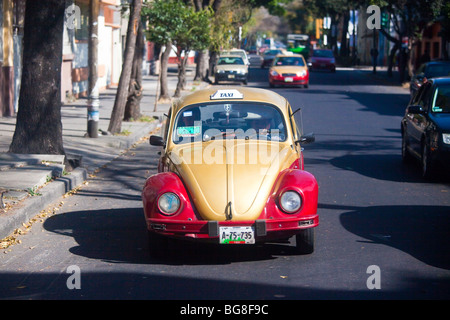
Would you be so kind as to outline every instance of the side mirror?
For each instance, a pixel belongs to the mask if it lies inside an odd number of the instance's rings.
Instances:
[[[301,144],[309,144],[315,142],[315,137],[314,133],[311,133],[301,136],[299,140],[295,141],[296,144],[300,143]]]
[[[423,106],[416,105],[412,105],[407,108],[407,113],[414,114],[424,114],[425,112],[422,107]]]
[[[163,146],[164,148],[165,144],[163,138],[160,136],[152,135],[149,140],[150,144],[150,145],[157,146]]]

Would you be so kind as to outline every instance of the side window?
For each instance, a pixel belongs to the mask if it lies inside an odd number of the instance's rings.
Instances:
[[[429,110],[428,109],[431,97],[432,90],[431,89],[431,85],[429,84],[424,84],[423,92],[418,102],[418,105],[422,106],[425,111]]]
[[[419,89],[413,97],[410,104],[413,105],[418,105],[419,103],[419,101],[421,97],[424,90],[424,86],[420,87]]]

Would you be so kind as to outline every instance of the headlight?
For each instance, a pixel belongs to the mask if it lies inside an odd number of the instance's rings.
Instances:
[[[237,70],[237,73],[240,74],[244,74],[247,72],[244,70]]]
[[[303,71],[297,72],[297,76],[302,77],[300,76],[305,76],[306,75],[306,71],[304,69]]]
[[[283,210],[287,213],[293,213],[299,210],[302,204],[302,200],[300,195],[297,192],[293,191],[286,191],[281,195],[280,200],[280,204]]]
[[[180,201],[179,197],[175,194],[171,192],[168,192],[161,195],[158,200],[158,206],[162,213],[170,215],[176,213],[180,206]]]
[[[225,71],[220,69],[215,72],[217,73],[224,73]]]
[[[450,133],[444,133],[443,135],[442,133],[443,138],[443,142],[446,144],[450,144]]]
[[[277,76],[278,74],[275,70],[271,70],[270,73],[272,76]]]

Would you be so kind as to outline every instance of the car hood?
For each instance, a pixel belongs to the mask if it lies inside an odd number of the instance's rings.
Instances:
[[[220,70],[229,71],[234,71],[241,70],[246,71],[248,70],[248,66],[244,65],[239,65],[233,64],[235,65],[217,65],[216,67],[216,71]]]
[[[207,142],[199,142],[175,147],[169,155],[170,160],[186,186],[196,208],[203,219],[223,221],[229,219],[230,210],[234,221],[256,220],[262,212],[273,185],[280,171],[289,167],[296,158],[296,154],[287,143],[250,140],[230,140],[226,139]]]
[[[279,74],[286,73],[295,73],[305,71],[307,71],[307,67],[305,66],[274,66],[270,69],[275,71]]]
[[[450,113],[433,113],[431,117],[435,124],[439,127],[440,131],[446,132],[450,132]]]
[[[315,56],[311,57],[311,59],[313,59],[318,62],[329,62],[333,60],[334,60],[334,58],[326,57],[313,57]]]

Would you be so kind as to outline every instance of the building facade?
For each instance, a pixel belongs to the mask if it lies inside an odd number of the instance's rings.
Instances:
[[[65,0],[66,6],[64,31],[62,36],[63,46],[63,55],[61,73],[61,99],[63,103],[74,97],[75,98],[87,96],[89,69],[88,57],[89,17],[89,4],[91,0]],[[22,64],[22,45],[26,0],[0,0],[0,117],[14,116],[17,112],[20,87]],[[118,85],[122,66],[123,45],[125,41],[127,24],[121,17],[121,0],[99,0],[98,29],[98,84],[100,89]]]

